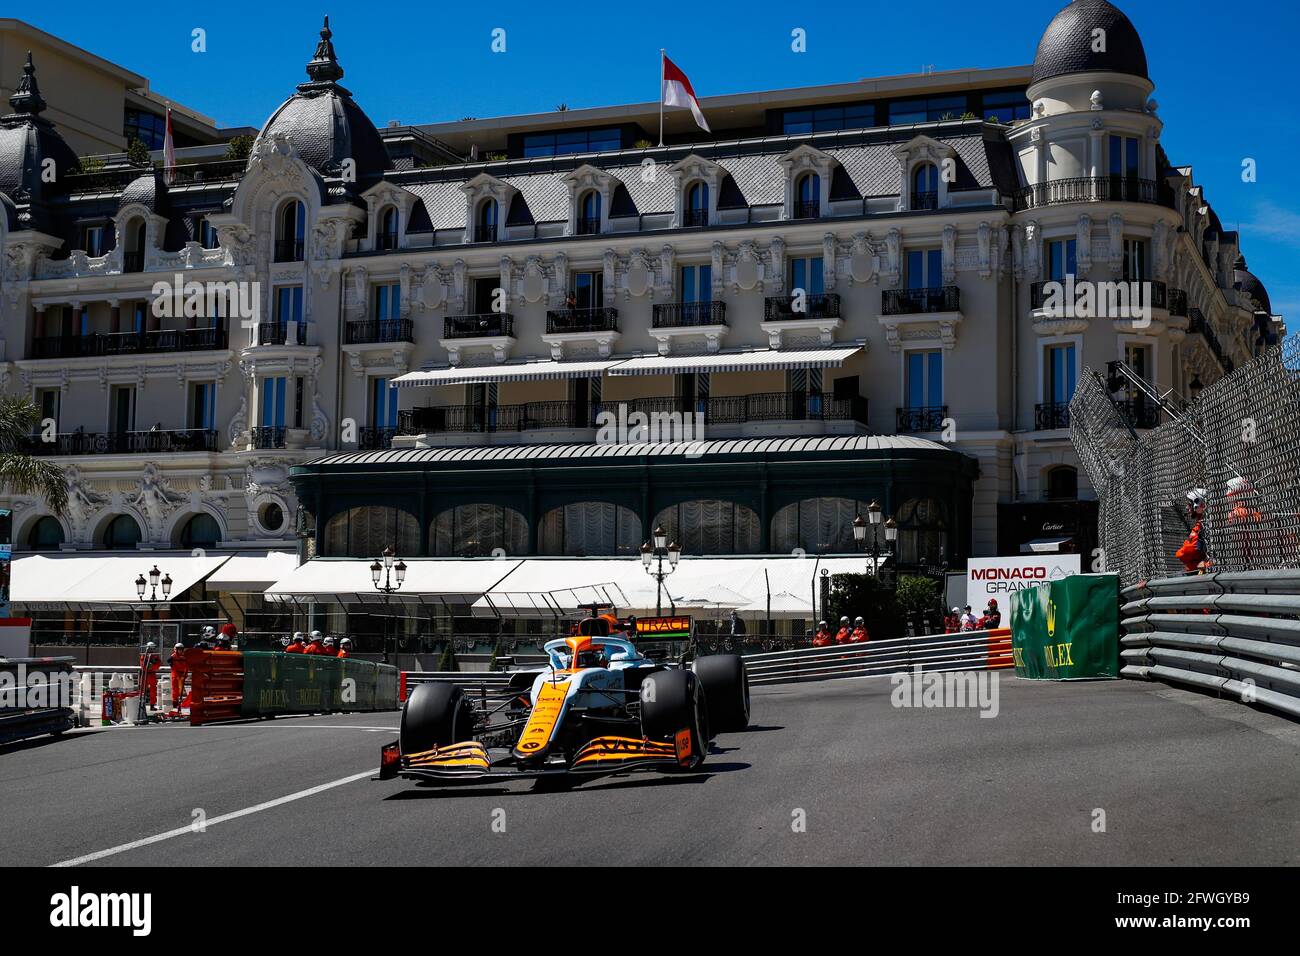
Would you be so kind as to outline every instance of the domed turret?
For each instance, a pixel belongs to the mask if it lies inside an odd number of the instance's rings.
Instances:
[[[39,91],[32,55],[29,51],[23,73],[9,101],[14,112],[0,118],[0,193],[5,193],[18,209],[18,216],[23,225],[31,225],[31,205],[59,192],[64,177],[78,167],[78,159],[73,151],[56,131],[53,125],[39,115],[47,107]],[[53,175],[47,174],[51,163]]]
[[[1075,0],[1055,16],[1040,39],[1033,67],[1031,84],[1055,77],[1086,72],[1112,72],[1149,79],[1145,51],[1139,35],[1126,15],[1107,0]]]
[[[310,166],[326,177],[340,175],[345,160],[353,159],[358,180],[380,175],[391,165],[383,142],[373,124],[352,98],[351,93],[339,84],[345,72],[336,58],[327,16],[314,55],[306,68],[309,81],[297,87],[297,91],[271,115],[258,136],[262,138],[275,134],[285,134],[290,137],[299,156]]]

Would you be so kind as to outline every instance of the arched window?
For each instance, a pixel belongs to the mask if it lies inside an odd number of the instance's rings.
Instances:
[[[709,187],[707,183],[698,180],[687,188],[685,219],[684,226],[708,226],[709,214]]]
[[[667,532],[669,539],[680,544],[683,553],[688,555],[743,554],[758,553],[761,531],[756,511],[744,505],[717,499],[700,499],[683,502],[664,509],[656,515],[652,527],[661,527]]]
[[[398,211],[396,207],[388,206],[380,213],[377,237],[376,248],[382,250],[396,249],[398,244]]]
[[[914,498],[905,501],[897,511],[895,516],[898,527],[897,549],[897,562],[906,565],[939,565],[946,556],[947,530],[946,510],[942,502],[933,498]]]
[[[821,179],[817,173],[809,172],[801,176],[798,181],[796,187],[794,218],[799,219],[820,218]]]
[[[277,234],[275,246],[275,261],[280,262],[302,261],[304,257],[304,241],[306,229],[306,212],[304,203],[292,199],[282,207],[277,226]]]
[[[190,518],[183,526],[180,532],[178,544],[181,548],[190,549],[197,547],[206,548],[215,547],[221,538],[220,526],[214,517],[206,513],[199,513]]]
[[[34,523],[27,536],[27,545],[29,549],[34,551],[49,550],[57,550],[65,539],[63,529],[58,520],[51,516],[43,516]]]
[[[636,555],[643,540],[640,517],[629,508],[605,502],[588,501],[573,503],[550,510],[542,518],[539,527],[538,553],[545,555],[563,555],[571,557],[625,555]]]
[[[769,550],[773,553],[791,553],[798,547],[810,554],[835,553],[852,553],[858,550],[853,535],[853,520],[858,515],[867,515],[867,503],[840,497],[820,497],[805,499],[785,506],[778,510],[771,520]]]
[[[527,554],[529,545],[528,525],[524,516],[514,509],[492,504],[468,504],[445,510],[437,515],[431,527],[431,548],[435,556],[485,557],[501,554],[516,556]]]
[[[926,162],[920,164],[914,169],[912,177],[911,209],[936,209],[938,205],[938,172],[935,164]]]
[[[497,238],[498,216],[498,204],[496,200],[488,198],[481,202],[478,208],[475,236],[477,242],[495,242]]]
[[[147,231],[146,224],[143,220],[132,220],[126,230],[127,243],[124,251],[123,268],[125,272],[143,272]]]
[[[102,544],[105,549],[113,550],[134,548],[142,539],[142,531],[135,519],[129,515],[118,515],[108,524],[104,531]]]
[[[326,525],[323,540],[324,547],[323,554],[330,557],[376,557],[390,546],[398,556],[409,556],[419,553],[419,521],[407,511],[393,507],[375,506],[360,506],[337,513],[330,518]]]
[[[1078,476],[1077,471],[1073,466],[1059,465],[1048,469],[1046,476],[1046,498],[1052,500],[1076,499],[1078,495]]]
[[[578,235],[591,235],[599,233],[601,228],[602,204],[602,196],[597,190],[590,190],[583,195],[580,202],[577,229]]]

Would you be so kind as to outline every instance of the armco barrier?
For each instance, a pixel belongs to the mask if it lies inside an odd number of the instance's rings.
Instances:
[[[386,710],[397,709],[398,675],[394,667],[362,660],[270,652],[191,651],[186,657],[191,669],[193,687],[190,716],[191,724],[280,714]]]
[[[1160,680],[1230,695],[1244,702],[1256,702],[1294,716],[1300,716],[1300,586],[1300,570],[1274,570],[1195,575],[1142,582],[1123,591],[1121,652],[1123,677]]]
[[[1013,666],[1010,629],[990,630],[901,638],[819,648],[804,648],[744,655],[751,685],[828,680],[839,678],[882,675],[920,668],[924,671],[1003,669]],[[434,681],[449,681],[467,688],[493,690],[508,685],[510,674],[502,672],[403,672],[402,677],[402,700],[416,684]]]

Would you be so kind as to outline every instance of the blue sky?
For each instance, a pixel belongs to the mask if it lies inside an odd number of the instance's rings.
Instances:
[[[1039,36],[1063,0],[975,2],[780,4],[762,0],[685,6],[631,2],[556,7],[544,3],[444,4],[402,2],[331,4],[231,0],[210,4],[127,5],[77,2],[24,8],[24,20],[151,78],[152,88],[228,124],[257,126],[303,79],[323,13],[329,13],[346,84],[378,126],[395,119],[410,124],[549,110],[562,101],[572,108],[654,100],[658,93],[657,50],[665,46],[701,96],[843,81],[922,70],[1030,64]],[[1300,17],[1292,0],[1241,3],[1121,1],[1143,38],[1172,162],[1191,165],[1227,229],[1241,228],[1248,265],[1268,287],[1274,307],[1300,328],[1300,208],[1289,172],[1300,142],[1300,111],[1293,91],[1295,43]],[[806,30],[807,53],[791,52],[791,30]],[[494,28],[506,30],[506,53],[494,54],[490,48]],[[191,52],[191,30],[206,30],[207,52]],[[1257,182],[1242,182],[1242,162],[1256,160]]]

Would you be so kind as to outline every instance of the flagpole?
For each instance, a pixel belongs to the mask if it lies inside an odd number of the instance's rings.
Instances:
[[[659,103],[659,147],[664,147],[664,141],[663,134],[664,126],[664,82],[665,70],[664,66],[665,54],[665,48],[661,48],[660,71],[661,77]]]

